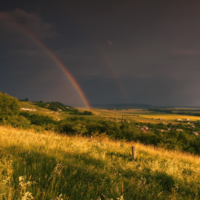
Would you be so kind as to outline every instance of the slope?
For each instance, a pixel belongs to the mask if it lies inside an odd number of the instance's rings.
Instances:
[[[0,127],[0,157],[1,155],[0,168],[0,199],[21,199],[32,195],[36,199],[81,199],[117,199],[117,198],[129,200],[134,199],[198,199],[200,190],[199,180],[200,176],[200,158],[189,154],[177,153],[142,145],[138,143],[128,143],[111,141],[106,138],[95,138],[91,142],[90,138],[74,137],[47,132],[37,132],[29,130],[23,130],[6,127]],[[137,152],[137,159],[133,161],[130,154],[133,144]]]

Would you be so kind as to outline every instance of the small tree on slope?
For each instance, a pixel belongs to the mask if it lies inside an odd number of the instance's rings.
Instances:
[[[7,94],[2,94],[0,91],[0,118],[5,118],[9,116],[18,115],[20,112],[20,106],[19,102],[16,98],[12,97]]]

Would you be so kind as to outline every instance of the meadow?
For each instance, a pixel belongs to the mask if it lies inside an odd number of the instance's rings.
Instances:
[[[28,111],[29,112],[33,114],[35,114],[47,116],[51,117],[56,120],[58,118],[57,115],[59,115],[55,112],[50,111],[49,109],[43,108],[36,106],[31,102],[27,102],[21,101],[22,102],[18,102],[20,103],[20,107],[23,108],[34,109],[37,111]],[[23,111],[23,112],[27,112],[27,111]]]
[[[186,121],[187,117],[188,118],[192,121],[195,121],[200,120],[200,117],[199,116],[183,115],[174,114],[162,113],[153,113],[149,114],[142,114],[139,116],[146,118],[150,118],[157,119],[162,118],[162,120],[172,121],[176,121],[177,119],[181,119],[182,121]]]
[[[183,114],[171,113],[163,113],[159,112],[151,111],[144,109],[137,109],[123,110],[118,112],[123,113],[132,117],[133,120],[135,117],[135,121],[141,122],[152,123],[160,123],[161,121],[166,123],[171,123],[176,124],[177,120],[177,119],[181,119],[181,121],[184,121],[189,118],[191,121],[195,121],[200,120],[200,116],[192,116],[188,114],[187,113],[186,111],[189,109],[186,108],[184,109],[185,111],[186,112],[183,116]],[[181,110],[178,108],[174,108],[174,110],[179,111]],[[192,111],[187,111],[190,112]],[[161,120],[160,119],[161,117]]]
[[[200,116],[193,116],[185,114],[186,115],[182,115],[174,113],[162,113],[153,111],[149,111],[146,109],[131,109],[125,110],[127,109],[121,110],[116,110],[96,109],[92,109],[89,111],[92,111],[93,115],[91,116],[83,116],[89,119],[104,120],[108,120],[115,121],[119,120],[124,119],[134,122],[151,123],[156,124],[161,122],[168,123],[176,124],[180,123],[175,120],[180,119],[184,122],[188,117],[191,121],[195,121],[200,120]],[[34,105],[30,102],[20,102],[20,106],[26,108],[36,109],[36,111],[29,111],[34,114],[45,115],[52,117],[56,120],[62,120],[68,117],[74,117],[78,115],[74,115],[67,112],[53,112],[48,109],[44,108],[41,108]],[[81,108],[77,108],[81,111],[83,111],[86,109]],[[180,108],[174,108],[174,110],[180,110]],[[160,121],[159,118],[163,118]],[[185,110],[187,110],[186,107]]]
[[[112,141],[104,136],[98,137],[93,139],[77,136],[70,136],[58,134],[51,132],[36,132],[33,130],[27,130],[15,129],[10,127],[0,126],[0,155],[1,159],[0,164],[0,199],[20,200],[31,199],[45,200],[66,199],[87,199],[91,200],[110,199],[123,199],[127,200],[140,199],[199,199],[200,185],[200,157],[189,154],[165,150],[132,142],[128,143],[121,141]],[[135,146],[136,152],[136,161],[132,160],[131,153],[131,146]]]

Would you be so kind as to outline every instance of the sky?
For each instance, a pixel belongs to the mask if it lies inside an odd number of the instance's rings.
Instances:
[[[152,0],[129,1],[125,0],[99,0],[85,1],[37,0],[2,0],[0,8],[0,91],[21,99],[27,98],[31,101],[58,101],[70,106],[84,107],[85,103],[83,97],[63,70],[55,60],[52,55],[65,67],[79,86],[90,105],[99,104],[131,104],[136,103],[157,106],[200,106],[200,94],[199,90],[200,78],[200,1],[189,0],[166,0],[162,1]]]

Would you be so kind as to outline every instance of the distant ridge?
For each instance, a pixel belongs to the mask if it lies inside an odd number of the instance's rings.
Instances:
[[[91,106],[94,108],[100,108],[104,109],[102,108],[109,109],[126,109],[141,108],[152,108],[152,106],[147,104],[92,104]]]

